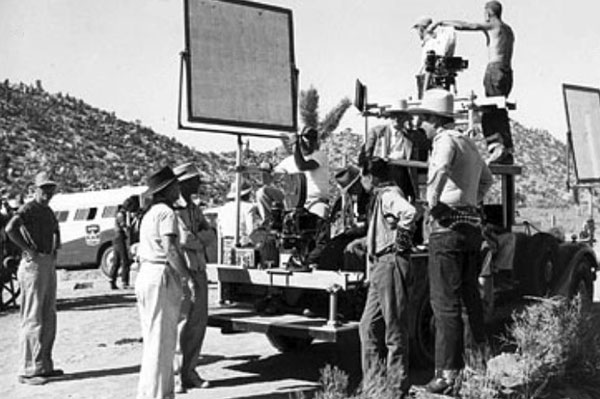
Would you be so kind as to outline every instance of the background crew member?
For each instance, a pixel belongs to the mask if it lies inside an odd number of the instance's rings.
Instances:
[[[150,175],[147,180],[148,194],[152,196],[152,204],[143,217],[140,228],[140,239],[139,248],[140,268],[136,282],[135,289],[140,317],[143,342],[143,348],[137,399],[155,399],[172,398],[174,394],[174,375],[173,364],[177,338],[177,329],[183,292],[182,283],[195,295],[196,288],[187,269],[179,244],[179,233],[177,217],[172,207],[180,194],[178,182],[171,168],[167,166]]]
[[[58,222],[52,210],[48,205],[56,190],[56,183],[50,179],[46,172],[40,172],[35,179],[35,191],[34,200],[22,206],[6,225],[6,232],[9,237],[23,252],[18,271],[18,279],[21,292],[21,328],[19,342],[22,360],[19,381],[26,384],[39,385],[46,383],[48,378],[64,374],[62,370],[53,368],[52,350],[56,335],[56,292],[57,288],[56,271],[56,261],[57,251],[60,247],[60,235]]]
[[[118,289],[116,282],[119,270],[121,270],[121,277],[123,288],[129,288],[129,274],[131,261],[129,255],[129,248],[128,244],[129,238],[129,230],[127,212],[124,202],[123,206],[120,206],[115,217],[115,236],[112,242],[114,253],[114,259],[111,271],[111,276],[110,285],[111,289]]]
[[[361,346],[363,378],[368,378],[370,371],[382,360],[386,366],[387,373],[404,372],[399,389],[405,394],[408,389],[408,291],[409,255],[412,244],[411,240],[417,210],[406,200],[398,186],[391,181],[386,162],[378,157],[366,161],[362,173],[362,181],[366,191],[374,190],[375,199],[372,206],[367,235],[367,252],[372,261],[367,298],[359,328]]]
[[[276,205],[283,209],[284,193],[279,189],[273,185],[273,167],[271,163],[267,162],[262,162],[259,167],[263,184],[256,192],[256,200],[259,213],[262,220],[261,222],[263,226],[269,225],[272,221],[273,217],[271,212],[273,205]]]
[[[175,393],[183,393],[190,388],[208,388],[210,385],[208,381],[202,379],[195,370],[205,334],[208,318],[208,281],[206,271],[206,260],[205,245],[210,243],[205,241],[208,237],[215,238],[212,234],[201,234],[211,229],[198,206],[192,200],[192,195],[198,193],[201,182],[198,170],[193,163],[185,163],[174,168],[174,173],[178,178],[182,197],[185,201],[185,206],[176,208],[179,230],[179,240],[185,260],[186,265],[196,289],[194,296],[184,290],[184,295],[181,307],[181,318],[178,328],[178,339],[174,365],[176,378],[175,383]]]
[[[464,366],[464,327],[462,305],[466,306],[473,336],[477,342],[484,342],[483,313],[478,290],[477,273],[482,240],[480,228],[480,217],[477,207],[492,184],[492,176],[475,145],[468,137],[452,129],[454,97],[450,92],[440,89],[432,89],[426,92],[420,108],[413,111],[419,116],[419,123],[433,143],[433,150],[430,157],[427,199],[432,219],[429,240],[429,261],[428,265],[431,299],[436,325],[435,352],[435,376],[425,387],[429,392],[449,394],[455,387],[455,383],[460,371]]]
[[[440,21],[432,25],[429,29],[435,29],[438,25],[453,26],[458,30],[483,31],[486,36],[488,51],[488,61],[483,82],[486,96],[509,96],[513,83],[512,58],[515,38],[512,28],[502,20],[502,4],[497,1],[488,1],[484,6],[485,23],[470,23],[462,21]],[[511,164],[514,162],[513,155],[513,143],[510,128],[508,114],[506,109],[493,109],[482,112],[482,128],[491,156],[488,162],[495,163]]]

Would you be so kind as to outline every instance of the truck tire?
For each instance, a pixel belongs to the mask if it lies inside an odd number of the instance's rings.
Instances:
[[[411,339],[410,346],[410,354],[411,362],[424,367],[433,366],[435,354],[435,325],[433,311],[430,302],[429,289],[422,289],[416,299],[414,308],[415,314],[411,328],[414,330],[410,332]]]
[[[313,337],[296,337],[267,332],[266,336],[272,346],[282,353],[299,352],[309,347],[313,340]]]
[[[110,279],[112,269],[114,265],[114,253],[112,245],[108,245],[103,249],[101,254],[99,267],[102,272],[106,277]]]
[[[590,271],[592,270],[592,262],[589,258],[584,256],[580,259],[575,267],[572,281],[571,282],[569,292],[569,298],[573,298],[578,295],[580,295],[583,310],[588,310],[591,308],[593,300],[593,283]]]

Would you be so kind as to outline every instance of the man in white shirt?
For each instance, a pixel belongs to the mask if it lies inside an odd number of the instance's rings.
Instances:
[[[240,245],[245,246],[250,244],[250,235],[260,223],[260,217],[256,205],[250,201],[250,196],[252,191],[252,187],[248,183],[244,181],[241,188],[240,195],[240,220],[239,218]],[[220,236],[234,238],[236,231],[236,221],[237,209],[235,200],[236,192],[236,182],[232,183],[230,191],[227,196],[227,201],[220,210],[218,214],[218,226],[220,230]]]
[[[315,214],[323,219],[327,219],[329,212],[329,206],[328,202],[329,192],[329,167],[327,154],[319,149],[318,133],[316,129],[306,126],[296,138],[294,154],[283,160],[275,169],[275,173],[297,173],[302,172],[306,177],[306,199],[305,208],[310,212]]]

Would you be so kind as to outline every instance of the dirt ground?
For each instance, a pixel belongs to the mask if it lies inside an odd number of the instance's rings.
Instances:
[[[58,332],[54,350],[55,366],[65,370],[66,375],[40,387],[22,385],[17,382],[19,360],[17,342],[19,317],[17,308],[0,313],[0,352],[3,358],[0,364],[0,398],[42,398],[46,399],[79,398],[118,399],[135,397],[142,347],[138,315],[133,290],[111,291],[105,278],[97,271],[60,271],[58,289]],[[223,399],[228,398],[296,398],[295,392],[309,393],[316,388],[320,369],[329,363],[336,364],[349,373],[352,380],[357,381],[359,373],[358,347],[340,348],[328,343],[315,343],[305,353],[291,354],[279,354],[262,334],[248,333],[223,335],[219,329],[209,328],[198,370],[201,375],[212,382],[213,387],[206,390],[192,390],[177,397]],[[428,370],[411,370],[411,379],[416,383],[423,383],[429,376]],[[211,304],[215,301],[217,288],[213,285],[210,290]],[[596,283],[596,301],[600,301],[600,284]]]

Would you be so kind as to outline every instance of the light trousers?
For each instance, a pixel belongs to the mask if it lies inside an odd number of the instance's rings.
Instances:
[[[173,361],[175,352],[177,336],[177,330],[182,294],[181,282],[179,276],[167,265],[142,262],[136,281],[135,289],[140,317],[143,342],[143,349],[137,399],[168,399],[174,397],[174,384]]]
[[[20,375],[31,376],[47,373],[53,370],[52,350],[56,335],[56,293],[57,287],[55,263],[55,257],[51,255],[40,254],[32,260],[22,259],[18,269],[17,276],[21,291],[21,303],[20,314],[21,324],[19,340],[21,356]]]

